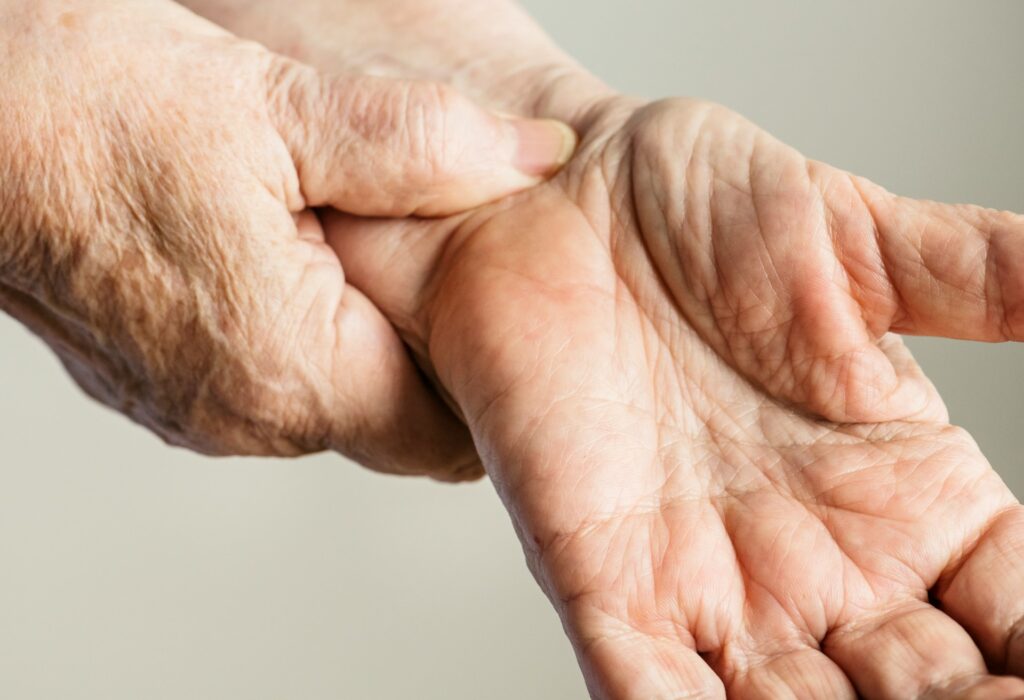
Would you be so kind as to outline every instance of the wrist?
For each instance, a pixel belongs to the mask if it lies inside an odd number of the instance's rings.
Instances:
[[[274,50],[329,72],[361,72],[447,82],[482,104],[498,110],[536,117],[552,117],[573,123],[591,105],[616,94],[557,47],[521,8],[507,0],[481,0],[471,3],[448,0],[381,0],[371,3],[348,0],[260,0],[182,0],[185,5],[239,35],[259,41]]]

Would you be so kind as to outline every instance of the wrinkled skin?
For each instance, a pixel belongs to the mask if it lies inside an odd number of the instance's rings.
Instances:
[[[725,109],[687,100],[647,105],[571,87],[557,70],[541,92],[515,106],[569,118],[583,137],[580,151],[564,172],[545,186],[460,217],[434,222],[369,222],[335,214],[326,217],[328,240],[345,264],[351,281],[381,308],[464,419],[517,528],[533,572],[562,617],[595,698],[703,697],[772,698],[1011,698],[1024,695],[1024,511],[964,431],[949,425],[941,400],[892,331],[994,340],[1020,339],[1024,278],[1024,220],[1011,214],[901,200],[860,179],[807,160]],[[450,65],[454,82],[473,75],[456,57]],[[360,52],[338,38],[338,50],[359,65]],[[310,44],[325,45],[323,24],[310,29]],[[409,42],[408,56],[432,49]],[[409,35],[430,34],[413,23]]]
[[[1024,512],[965,432],[950,426],[941,401],[889,327],[914,329],[951,304],[978,325],[974,336],[1002,332],[992,309],[969,313],[989,279],[984,268],[960,277],[958,257],[940,269],[887,265],[888,250],[925,231],[921,254],[955,237],[965,249],[994,244],[999,235],[1021,235],[1023,222],[1011,216],[965,209],[935,216],[798,156],[729,112],[697,103],[672,102],[640,108],[598,107],[576,161],[552,184],[457,221],[385,228],[332,217],[328,231],[353,280],[398,326],[460,408],[522,538],[533,570],[563,617],[596,697],[678,697],[686,691],[718,692],[712,668],[735,697],[854,697],[956,696],[968,685],[992,698],[1024,694],[1024,681],[989,679],[976,641],[995,668],[1024,672],[1024,648],[1013,637],[1022,611]],[[904,307],[922,289],[954,277],[961,286],[943,297]],[[873,229],[875,209],[908,208],[897,230]]]
[[[47,341],[85,391],[170,441],[205,453],[293,455],[334,448],[380,470],[456,480],[479,475],[479,464],[464,428],[423,381],[390,324],[346,279],[309,207],[328,205],[363,215],[450,214],[535,184],[560,157],[544,133],[562,140],[569,131],[550,122],[511,121],[480,109],[445,86],[360,77],[331,78],[228,33],[167,0],[0,0],[0,305]]]

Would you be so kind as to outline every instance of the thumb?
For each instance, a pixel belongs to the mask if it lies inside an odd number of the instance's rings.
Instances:
[[[986,341],[1024,340],[1024,215],[967,205],[952,205],[897,196],[862,178],[852,179],[867,212],[857,220],[840,221],[843,247],[856,252],[865,240],[878,247],[873,255],[883,269],[875,271],[875,284],[861,283],[861,288],[877,290],[872,298],[889,298],[889,303],[866,307],[866,313],[887,311],[888,328],[901,333]],[[876,293],[880,286],[885,293]]]
[[[289,150],[297,170],[306,206],[327,206],[363,216],[439,216],[459,212],[537,184],[561,168],[573,154],[577,140],[572,130],[561,122],[501,116],[481,108],[443,84],[362,76],[325,76],[300,63],[279,58],[268,75],[269,112]]]

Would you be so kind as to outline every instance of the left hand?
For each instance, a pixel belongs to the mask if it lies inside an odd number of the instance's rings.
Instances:
[[[577,159],[550,184],[468,215],[435,223],[369,223],[334,215],[327,220],[328,239],[350,269],[351,278],[390,318],[461,409],[492,478],[513,517],[535,574],[563,617],[595,697],[646,699],[693,696],[853,698],[962,697],[1011,698],[1024,693],[1024,680],[993,677],[990,672],[1024,673],[1024,511],[963,430],[950,426],[941,400],[893,331],[996,340],[1024,335],[1024,220],[1012,214],[910,201],[803,157],[729,111],[700,102],[674,101],[638,107],[624,101],[596,107],[579,126],[585,137]]]

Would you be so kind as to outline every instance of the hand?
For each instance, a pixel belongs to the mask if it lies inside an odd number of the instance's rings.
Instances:
[[[257,40],[277,51],[323,70],[345,74],[355,71],[395,77],[441,81],[488,106],[510,113],[550,116],[572,121],[592,100],[615,97],[615,93],[558,49],[514,0],[206,0],[179,0],[182,4],[242,36]]]
[[[273,13],[233,17],[266,42],[330,67],[387,67],[408,75],[424,69],[504,107],[574,119],[585,143],[568,170],[546,187],[467,216],[433,224],[371,224],[337,216],[330,221],[331,238],[355,283],[380,303],[465,414],[491,473],[513,516],[536,575],[563,616],[595,696],[615,698],[719,697],[809,697],[1012,697],[1023,693],[1020,680],[987,677],[982,652],[993,670],[1023,674],[1024,515],[966,434],[947,425],[944,406],[890,330],[970,337],[1019,337],[1021,219],[1006,214],[910,202],[802,157],[723,109],[689,101],[643,106],[616,99],[568,64],[505,3],[428,3],[431,11],[397,0],[387,3],[306,3],[294,24],[266,21]],[[521,82],[512,58],[526,54],[539,71]],[[461,28],[459,46],[443,37],[454,25]],[[304,12],[324,15],[303,25]],[[508,41],[488,35],[497,26]]]
[[[582,148],[564,173],[547,185],[470,215],[433,223],[369,223],[334,214],[327,222],[328,239],[349,267],[350,278],[391,318],[459,406],[524,543],[534,573],[561,614],[596,697],[647,699],[699,696],[753,698],[1016,697],[1024,693],[1024,680],[989,676],[989,670],[1024,674],[1024,512],[965,432],[950,426],[941,401],[892,330],[993,340],[1024,337],[1024,219],[1006,213],[907,201],[830,167],[807,160],[727,110],[697,102],[674,101],[639,107],[625,101],[598,107],[581,124]]]
[[[537,183],[567,158],[573,141],[564,127],[550,122],[500,118],[469,103],[444,86],[351,76],[333,79],[238,39],[170,2],[9,0],[0,3],[0,30],[5,53],[0,78],[0,304],[47,340],[86,391],[173,442],[213,454],[297,454],[331,447],[378,469],[456,479],[473,477],[479,468],[468,434],[421,377],[389,324],[364,296],[349,286],[309,207],[327,205],[366,215],[438,215],[458,211]]]

